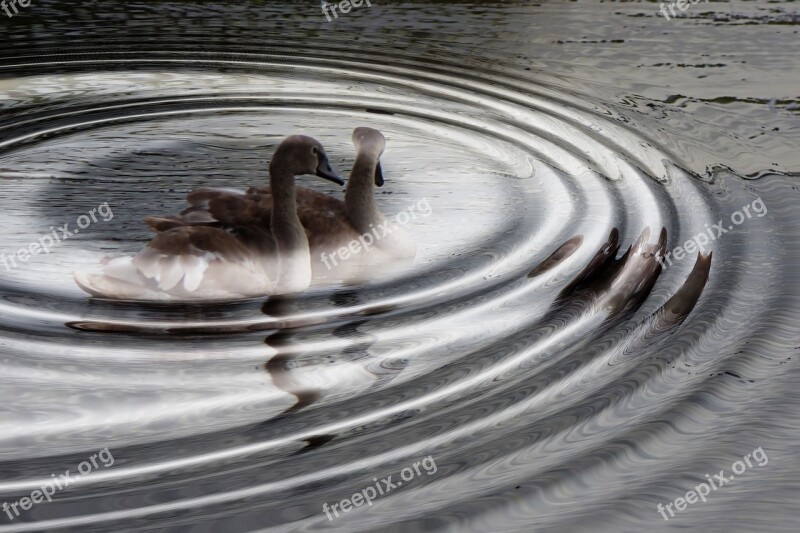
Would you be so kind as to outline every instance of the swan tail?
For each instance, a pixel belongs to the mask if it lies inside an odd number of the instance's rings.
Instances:
[[[92,274],[82,271],[74,272],[74,279],[77,285],[84,291],[92,296],[96,297],[112,299],[133,299],[162,300],[169,299],[169,295],[164,293],[160,293],[142,285],[125,281],[103,274]]]

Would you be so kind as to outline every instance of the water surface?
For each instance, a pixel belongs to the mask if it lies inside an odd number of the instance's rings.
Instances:
[[[107,203],[109,211],[48,251],[0,270],[0,403],[0,502],[14,502],[106,447],[115,459],[12,520],[3,512],[0,531],[658,531],[662,530],[793,531],[797,513],[798,319],[800,293],[798,229],[798,17],[795,3],[700,3],[670,22],[658,14],[656,2],[374,2],[328,23],[316,2],[34,2],[13,19],[3,19],[0,94],[1,259],[36,241]],[[350,134],[357,125],[379,128],[388,139],[379,205],[390,217],[427,198],[432,211],[405,226],[419,246],[414,264],[363,285],[318,287],[293,300],[260,299],[212,304],[151,304],[90,299],[72,282],[72,271],[96,267],[103,257],[136,253],[151,238],[142,217],[177,212],[195,187],[261,185],[275,145],[289,133],[308,133],[323,142],[334,166],[346,174],[354,161]],[[658,510],[760,446],[768,459],[666,521]],[[427,466],[375,501],[329,520],[324,509],[428,457]],[[703,257],[695,249],[661,268],[656,259],[702,234],[709,236]],[[303,177],[304,184],[338,196],[340,189]]]

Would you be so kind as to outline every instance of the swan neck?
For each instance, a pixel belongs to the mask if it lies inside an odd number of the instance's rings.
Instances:
[[[297,207],[294,176],[290,173],[277,170],[271,173],[270,184],[273,200],[273,206],[271,216],[271,226],[278,250],[289,250],[308,249],[307,238],[297,212]]]
[[[369,232],[370,224],[379,225],[384,219],[377,206],[374,196],[374,181],[378,158],[368,153],[360,152],[357,156],[352,169],[345,194],[345,208],[348,219],[359,232]]]
[[[282,293],[290,293],[301,292],[307,288],[311,280],[310,259],[310,252],[308,239],[297,212],[294,175],[290,172],[283,172],[279,170],[271,173],[270,181],[273,203],[271,215],[271,228],[276,247],[278,267],[278,291]]]

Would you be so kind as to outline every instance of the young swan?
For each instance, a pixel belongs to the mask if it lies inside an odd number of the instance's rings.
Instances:
[[[329,278],[353,281],[369,278],[377,266],[384,272],[404,265],[412,261],[416,254],[416,246],[408,234],[395,225],[388,235],[378,228],[390,224],[378,208],[374,195],[374,186],[382,187],[384,183],[380,160],[386,145],[386,139],[378,130],[360,126],[353,131],[352,141],[356,149],[356,156],[347,185],[344,202],[328,202],[329,207],[326,212],[314,214],[301,212],[301,219],[309,236],[311,251],[311,263],[315,278]],[[342,248],[357,249],[358,253],[350,253],[346,259],[336,253]],[[359,245],[351,247],[352,242]]]
[[[95,296],[130,299],[156,299],[160,300],[232,298],[301,292],[310,285],[311,273],[308,240],[297,213],[294,176],[305,174],[313,174],[341,185],[345,184],[331,168],[322,145],[311,137],[296,135],[284,140],[276,151],[270,164],[270,187],[275,208],[271,210],[267,227],[241,227],[241,234],[235,234],[216,227],[204,225],[179,225],[161,232],[136,256],[111,260],[105,265],[103,275],[94,275],[78,271],[75,275],[76,283],[85,291]]]

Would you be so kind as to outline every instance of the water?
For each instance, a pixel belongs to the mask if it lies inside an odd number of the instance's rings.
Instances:
[[[0,214],[5,258],[67,224],[73,236],[16,265],[0,266],[2,345],[0,502],[13,503],[107,447],[109,455],[76,483],[12,519],[2,512],[0,531],[649,531],[710,528],[716,531],[793,531],[797,512],[798,322],[798,173],[800,169],[796,6],[792,3],[701,3],[668,22],[651,2],[372,3],[328,23],[316,3],[247,2],[222,6],[181,3],[35,2],[3,22],[0,94]],[[293,300],[262,299],[212,304],[155,304],[90,300],[72,283],[73,270],[96,267],[103,256],[135,253],[151,238],[141,218],[178,211],[194,187],[261,185],[275,144],[290,133],[305,132],[321,140],[338,170],[348,172],[354,158],[349,134],[356,125],[379,128],[388,139],[379,204],[391,216],[426,198],[432,211],[405,226],[419,244],[414,265],[363,285],[318,287]],[[760,446],[765,455],[732,481],[665,521],[656,507],[673,501]],[[340,502],[392,475],[394,483],[416,463],[417,473],[371,503],[343,513]],[[697,250],[660,268],[655,257],[703,234],[713,258],[697,260]],[[338,196],[341,191],[304,177],[304,184]],[[322,509],[339,503],[338,518]],[[612,262],[633,245],[626,262]]]

